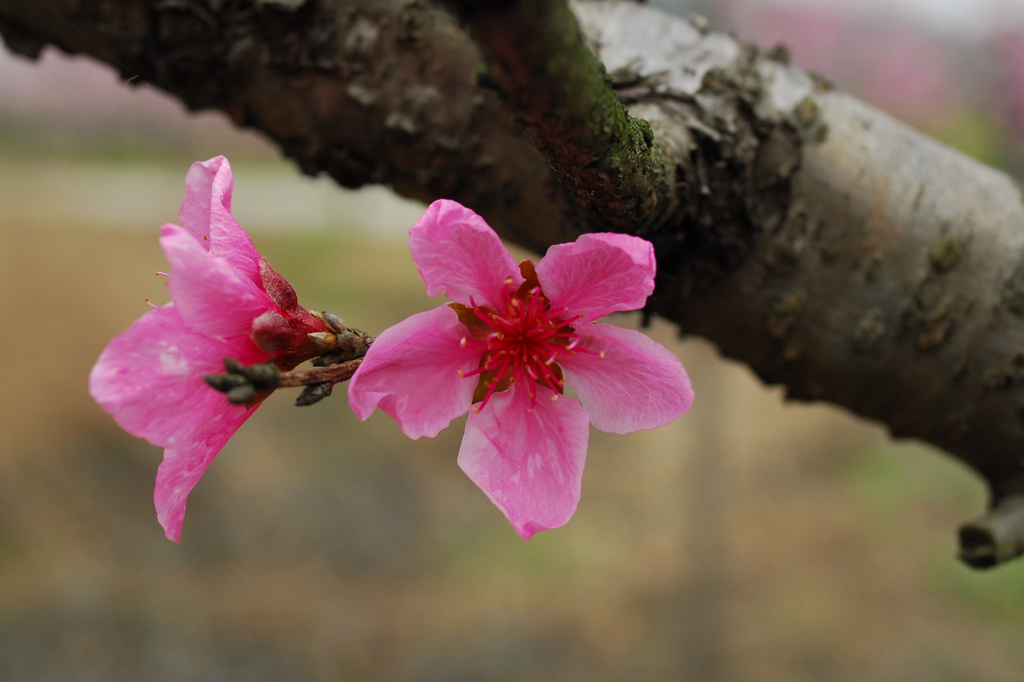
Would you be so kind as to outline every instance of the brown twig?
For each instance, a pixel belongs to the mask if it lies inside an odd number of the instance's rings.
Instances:
[[[339,383],[350,379],[363,361],[362,357],[337,364],[305,370],[297,370],[281,373],[277,383],[277,387],[290,387],[307,386],[324,383]]]

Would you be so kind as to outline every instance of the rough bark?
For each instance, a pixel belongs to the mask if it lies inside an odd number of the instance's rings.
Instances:
[[[658,222],[620,226],[654,241],[661,271],[650,311],[680,323],[682,332],[711,338],[724,353],[748,363],[766,382],[785,384],[792,398],[829,401],[889,425],[895,435],[920,438],[940,446],[975,468],[992,485],[994,513],[962,529],[962,557],[973,565],[992,565],[1024,551],[1024,348],[1024,202],[1013,180],[948,149],[786,64],[783,54],[762,51],[639,5],[590,2],[575,6],[591,45],[632,116],[649,121],[658,153],[671,161],[678,204]],[[504,237],[537,250],[601,225],[576,206],[494,94],[473,84],[482,57],[449,15],[426,3],[407,0],[37,0],[0,0],[0,29],[9,48],[32,56],[46,42],[70,52],[88,53],[177,96],[193,108],[217,108],[272,137],[308,173],[326,172],[346,187],[382,182],[415,199],[455,198],[481,212]]]
[[[494,87],[577,204],[586,209],[589,226],[611,231],[632,231],[661,223],[674,208],[673,159],[660,153],[647,122],[632,116],[606,82],[607,73],[590,49],[567,0],[518,0],[509,3],[478,0],[448,0],[481,50],[485,65],[480,80]]]

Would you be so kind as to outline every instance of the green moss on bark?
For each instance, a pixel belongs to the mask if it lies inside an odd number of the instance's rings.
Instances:
[[[501,94],[515,117],[581,206],[589,210],[594,222],[606,229],[632,233],[656,220],[658,207],[670,204],[662,199],[669,190],[649,123],[632,117],[610,88],[604,67],[587,46],[575,16],[565,0],[521,0],[496,6],[490,3],[462,2],[453,4],[480,47],[486,62],[487,82]]]

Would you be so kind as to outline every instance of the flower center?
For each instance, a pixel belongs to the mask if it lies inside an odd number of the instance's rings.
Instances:
[[[471,335],[462,339],[462,345],[482,344],[484,350],[479,367],[463,376],[479,375],[480,379],[474,397],[474,410],[479,412],[495,392],[506,390],[517,383],[525,387],[531,400],[531,408],[537,403],[537,384],[551,388],[553,401],[563,390],[564,380],[561,368],[557,362],[560,355],[576,352],[580,337],[566,321],[566,311],[552,310],[549,301],[541,290],[531,262],[525,261],[519,266],[526,281],[514,291],[509,280],[500,309],[478,305],[471,299],[472,308],[451,303]]]

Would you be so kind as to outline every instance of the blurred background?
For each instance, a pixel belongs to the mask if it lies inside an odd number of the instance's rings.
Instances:
[[[592,431],[582,502],[572,523],[524,542],[455,464],[463,421],[432,440],[409,441],[380,413],[364,425],[349,412],[343,390],[317,406],[295,409],[289,392],[276,393],[227,446],[192,495],[180,546],[165,540],[152,508],[152,485],[161,450],[122,432],[87,395],[87,373],[104,345],[146,310],[145,297],[164,303],[158,228],[176,219],[189,164],[221,153],[235,169],[235,214],[276,269],[292,282],[306,307],[329,310],[372,333],[430,306],[403,239],[422,208],[379,189],[345,192],[325,179],[304,178],[256,133],[234,130],[220,114],[193,114],[144,84],[128,87],[107,67],[48,51],[37,64],[0,52],[0,538],[0,681],[239,680],[831,680],[1024,681],[1024,562],[981,574],[956,561],[955,527],[984,509],[985,488],[969,471],[930,447],[890,440],[882,429],[827,406],[794,404],[698,339],[678,340],[671,325],[655,324],[650,334],[679,354],[692,375],[698,399],[690,412],[664,429],[619,437]],[[766,47],[785,42],[797,64],[984,161],[1014,172],[1024,169],[1024,3],[994,0],[835,3],[824,0],[661,2],[673,13],[702,12],[717,26]],[[624,315],[615,323],[636,326],[637,316]]]

